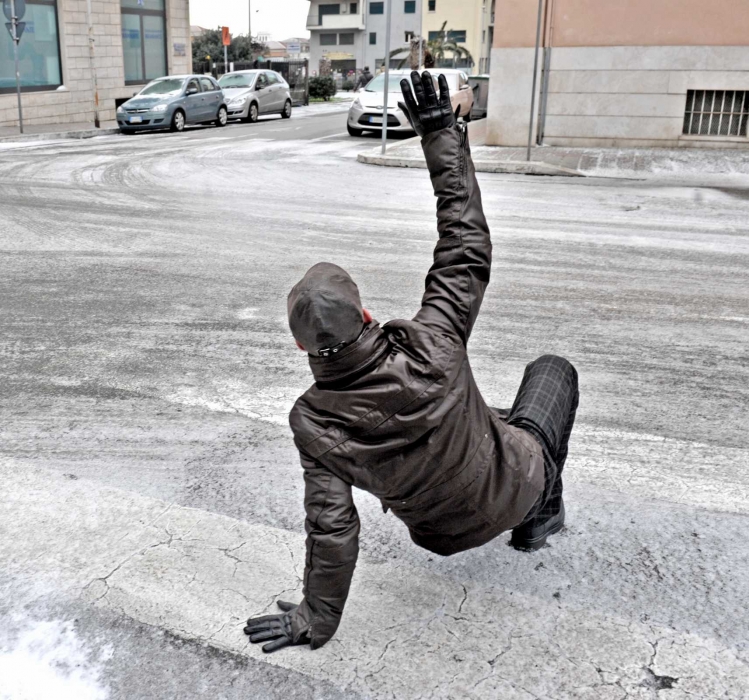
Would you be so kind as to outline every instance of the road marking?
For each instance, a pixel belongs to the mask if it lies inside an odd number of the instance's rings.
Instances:
[[[315,142],[339,137],[347,135],[347,132],[342,132],[338,133],[309,140],[311,142]]]

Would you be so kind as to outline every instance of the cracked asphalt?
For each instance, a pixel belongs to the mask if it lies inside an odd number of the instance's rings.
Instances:
[[[676,699],[749,697],[749,547],[743,534],[749,524],[749,235],[747,190],[606,179],[529,178],[479,175],[494,244],[493,278],[469,348],[474,375],[490,405],[510,405],[526,362],[550,351],[568,356],[580,373],[581,403],[566,472],[567,527],[537,554],[517,554],[503,536],[482,548],[444,559],[414,547],[404,527],[366,494],[355,494],[362,521],[361,556],[342,626],[333,642],[316,652],[296,647],[266,657],[241,634],[245,617],[272,610],[277,597],[300,598],[304,556],[302,478],[286,421],[289,408],[312,380],[303,355],[295,351],[285,323],[285,293],[310,265],[324,258],[347,267],[359,283],[365,303],[381,322],[415,313],[435,238],[434,204],[426,172],[360,165],[355,155],[375,142],[346,137],[344,116],[334,110],[325,115],[184,133],[0,146],[0,513],[0,665],[27,650],[24,639],[54,623],[56,648],[74,649],[88,689],[79,698],[329,698]]]

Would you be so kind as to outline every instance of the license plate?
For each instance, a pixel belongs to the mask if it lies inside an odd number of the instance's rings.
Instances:
[[[369,119],[369,123],[372,124],[382,124],[383,122],[383,118],[381,117],[374,117],[370,116]]]
[[[130,123],[134,123],[132,124],[138,123],[142,123],[142,117],[138,116],[131,116],[130,119]]]

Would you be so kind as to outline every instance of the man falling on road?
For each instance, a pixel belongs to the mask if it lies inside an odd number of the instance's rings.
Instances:
[[[358,556],[359,519],[352,497],[352,486],[371,492],[407,526],[414,543],[445,557],[484,544],[511,528],[511,542],[516,549],[536,550],[565,524],[561,477],[578,401],[577,374],[569,361],[549,354],[528,364],[512,409],[502,411],[486,406],[471,373],[466,347],[490,278],[492,246],[468,145],[466,127],[456,122],[445,77],[439,76],[439,98],[430,74],[413,72],[413,93],[407,79],[401,82],[405,103],[400,105],[419,134],[437,199],[438,239],[420,310],[412,320],[395,320],[381,327],[362,306],[356,284],[342,268],[323,262],[312,267],[287,297],[290,328],[300,348],[307,352],[315,383],[296,403],[289,418],[304,469],[307,547],[303,602],[297,606],[279,601],[282,614],[249,619],[245,632],[267,652],[292,644],[310,644],[313,649],[326,643],[337,632]]]

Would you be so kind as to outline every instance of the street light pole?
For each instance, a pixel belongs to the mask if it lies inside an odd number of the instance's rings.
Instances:
[[[387,4],[386,23],[385,54],[385,67],[384,90],[383,117],[382,140],[381,153],[384,155],[386,151],[387,141],[389,82],[389,60],[391,36],[391,20],[392,0],[386,0]]]
[[[250,42],[250,56],[252,53],[252,36],[251,32],[252,18],[252,9],[251,4],[252,0],[248,0],[249,19],[248,24],[248,35]]]
[[[420,12],[419,19],[420,17],[419,38],[419,45],[418,64],[417,69],[420,70],[423,62],[423,0],[421,0],[419,8]]]
[[[20,38],[18,35],[18,19],[16,15],[16,9],[15,0],[11,0],[11,14],[12,36],[14,54],[16,85],[19,119],[19,125],[20,133],[24,134],[21,92],[20,73],[19,62],[18,45]]]
[[[88,30],[89,58],[92,86],[94,114],[94,122],[95,128],[100,128],[99,105],[98,84],[95,61],[95,43],[92,18],[92,4],[91,0],[87,0],[86,11]]]

